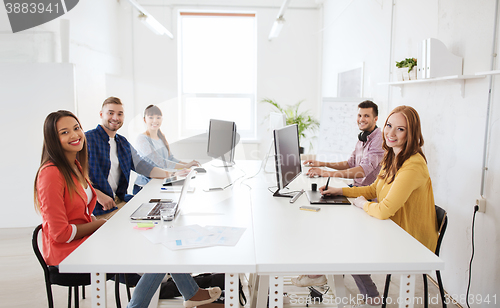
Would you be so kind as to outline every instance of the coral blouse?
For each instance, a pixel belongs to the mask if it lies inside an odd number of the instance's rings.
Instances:
[[[92,198],[89,203],[86,192],[75,176],[73,176],[73,180],[79,193],[74,192],[70,195],[64,177],[57,167],[49,162],[43,166],[38,175],[37,185],[38,199],[43,222],[42,227],[43,233],[43,253],[46,263],[53,266],[57,265],[82,243],[89,237],[73,240],[76,232],[76,225],[81,224],[92,222],[91,214],[96,204],[96,194],[90,183],[86,181],[92,191]],[[81,170],[80,164],[76,161],[77,167]]]

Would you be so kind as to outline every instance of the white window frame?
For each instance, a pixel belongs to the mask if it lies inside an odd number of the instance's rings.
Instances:
[[[201,130],[191,129],[186,126],[186,117],[189,117],[189,113],[194,111],[186,109],[186,99],[193,98],[249,98],[251,106],[250,114],[251,120],[251,126],[249,130],[241,130],[236,121],[237,129],[241,141],[255,141],[257,138],[257,63],[257,17],[255,12],[220,12],[184,10],[180,9],[178,12],[178,32],[177,37],[179,38],[178,43],[178,82],[179,120],[179,134],[181,139],[204,133],[208,131],[208,119],[206,129]],[[183,92],[182,41],[182,15],[193,16],[199,15],[204,16],[224,17],[222,16],[236,17],[240,16],[254,18],[254,35],[255,57],[254,61],[255,65],[254,72],[253,93],[185,93]]]

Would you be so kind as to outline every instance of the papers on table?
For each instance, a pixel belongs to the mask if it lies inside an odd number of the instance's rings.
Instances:
[[[198,225],[192,225],[167,228],[157,224],[153,229],[140,231],[144,236],[153,243],[156,244],[160,243],[172,250],[217,246],[235,246],[246,229],[247,228],[243,228],[220,226],[210,226],[202,227]]]

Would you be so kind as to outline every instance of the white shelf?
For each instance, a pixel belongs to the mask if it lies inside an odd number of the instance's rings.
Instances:
[[[399,87],[401,96],[403,96],[403,89],[406,84],[426,83],[442,81],[454,81],[458,83],[460,87],[460,93],[463,98],[464,96],[465,80],[469,79],[473,79],[484,78],[486,75],[481,75],[475,74],[477,75],[457,75],[434,78],[418,79],[417,80],[401,81],[378,83],[381,85],[387,85]]]
[[[475,73],[475,75],[482,76],[493,75],[500,74],[500,70],[491,70],[493,71],[489,71],[479,72]]]

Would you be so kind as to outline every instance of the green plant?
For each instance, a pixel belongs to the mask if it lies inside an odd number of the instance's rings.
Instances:
[[[400,68],[407,67],[408,67],[408,74],[417,64],[417,59],[413,58],[406,58],[406,59],[399,62],[396,61],[396,67]]]
[[[297,124],[298,128],[299,139],[304,138],[306,130],[316,131],[319,127],[319,121],[317,120],[309,114],[309,110],[301,112],[299,112],[299,108],[303,101],[303,100],[293,105],[282,106],[275,101],[274,100],[265,98],[261,100],[261,103],[267,103],[271,105],[277,109],[281,113],[285,114],[286,120],[286,125]]]

